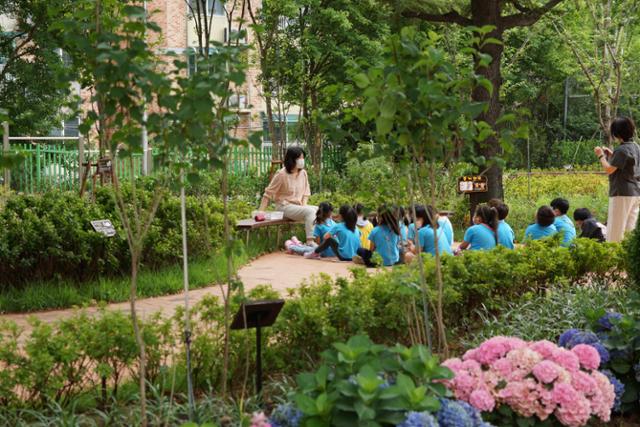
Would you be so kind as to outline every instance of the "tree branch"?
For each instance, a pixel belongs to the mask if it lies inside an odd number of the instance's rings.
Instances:
[[[423,20],[431,22],[446,23],[457,24],[463,26],[468,26],[473,24],[472,20],[459,14],[459,13],[453,10],[444,14],[433,14],[422,11],[406,11],[402,12],[402,16],[406,18],[414,18]]]
[[[507,29],[523,26],[529,26],[535,24],[541,17],[564,0],[549,0],[545,5],[528,11],[506,16],[500,18],[501,24],[500,28]],[[516,2],[511,2],[515,5]],[[516,5],[516,8],[520,9]]]

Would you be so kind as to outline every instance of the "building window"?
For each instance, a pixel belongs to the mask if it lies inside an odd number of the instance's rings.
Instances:
[[[288,114],[285,120],[279,120],[279,117],[274,115],[274,121],[275,133],[277,140],[283,142],[287,146],[298,142],[296,135],[298,123],[298,116],[294,114]],[[273,141],[270,134],[268,121],[266,115],[262,112],[263,128],[263,144],[271,145]]]
[[[208,14],[211,14],[219,16],[225,16],[226,14],[224,3],[225,0],[206,0],[207,6]],[[198,8],[197,2],[201,7],[204,2],[203,0],[189,0],[190,9],[195,13],[197,13]]]

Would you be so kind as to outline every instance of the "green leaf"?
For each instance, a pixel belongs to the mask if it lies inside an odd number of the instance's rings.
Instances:
[[[365,73],[358,73],[353,76],[353,78],[354,82],[358,88],[363,89],[369,86],[371,82],[370,81],[368,77]]]
[[[306,395],[298,393],[294,396],[294,400],[299,410],[306,415],[311,416],[319,415],[316,404],[316,401],[310,397]]]

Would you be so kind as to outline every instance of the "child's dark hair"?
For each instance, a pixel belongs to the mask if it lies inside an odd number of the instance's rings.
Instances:
[[[384,204],[378,208],[378,221],[380,226],[385,225],[392,231],[397,235],[400,236],[400,228],[398,219],[396,215],[396,209],[390,206]]]
[[[316,215],[315,224],[322,224],[326,222],[326,220],[330,218],[333,211],[333,206],[328,202],[322,202],[318,205],[318,209]]]
[[[437,229],[439,225],[435,216],[435,211],[432,206],[415,205],[415,217],[414,221],[421,218],[423,222],[423,226],[429,225]]]
[[[568,200],[567,200],[563,198],[557,198],[552,201],[550,205],[553,208],[551,209],[555,209],[559,210],[562,215],[566,215],[569,210],[570,205]]]
[[[549,206],[543,206],[538,209],[536,217],[536,223],[543,227],[547,227],[553,224],[555,220],[555,215],[552,208]]]
[[[360,203],[356,203],[354,206],[357,216],[364,215],[365,207]]]
[[[357,222],[357,215],[356,210],[352,207],[348,205],[344,205],[339,208],[339,213],[347,229],[352,230],[350,231],[355,231]]]
[[[579,208],[574,211],[574,212],[573,216],[575,221],[585,221],[593,217],[593,216],[589,209],[585,208]]]
[[[632,119],[627,117],[618,117],[613,120],[610,126],[610,131],[612,136],[621,139],[625,142],[632,140],[635,132],[635,125]]]
[[[509,213],[509,208],[507,204],[505,203],[500,199],[495,198],[490,200],[489,199],[488,205],[496,209],[498,213],[498,218],[500,221],[505,220]]]
[[[402,206],[398,206],[397,209],[397,216],[398,222],[407,226],[409,225],[409,221],[406,215],[406,211],[405,210]]]
[[[498,227],[498,212],[496,208],[492,207],[487,204],[481,204],[476,207],[475,216],[479,217],[483,223],[489,226],[492,230],[497,231]]]

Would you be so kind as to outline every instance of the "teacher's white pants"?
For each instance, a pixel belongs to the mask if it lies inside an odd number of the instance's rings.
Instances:
[[[307,205],[303,206],[290,204],[288,205],[277,205],[276,209],[283,212],[284,217],[296,221],[304,221],[307,240],[314,238],[314,225],[318,208],[317,206]]]
[[[623,240],[626,233],[635,229],[637,223],[640,210],[640,197],[626,196],[609,197],[608,217],[607,224],[607,242],[619,242]]]

